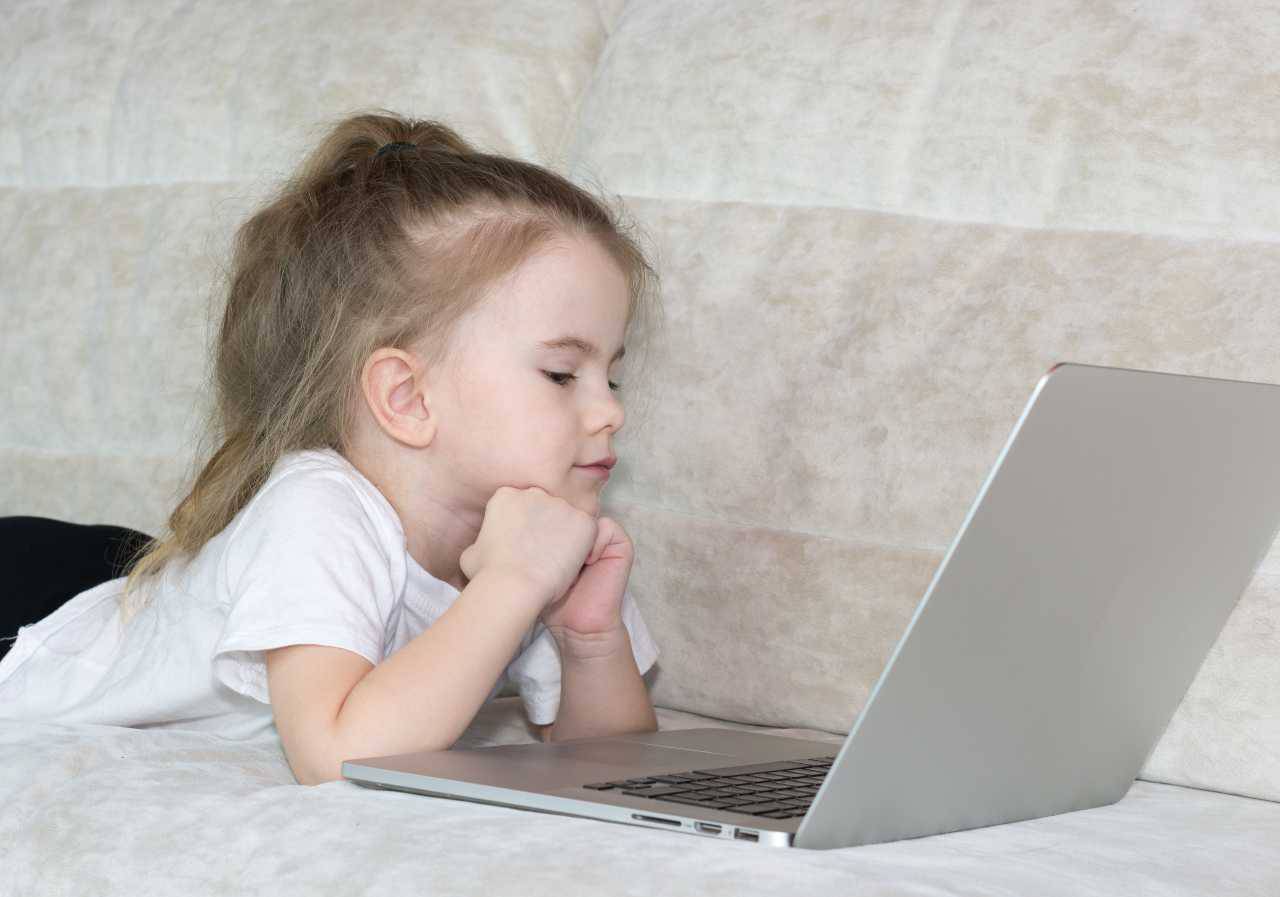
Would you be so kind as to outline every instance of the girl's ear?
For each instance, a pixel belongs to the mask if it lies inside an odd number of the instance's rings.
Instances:
[[[438,417],[430,410],[422,365],[415,357],[399,349],[384,347],[373,352],[367,360],[362,371],[362,389],[368,408],[379,427],[388,437],[412,447],[421,448],[427,446],[434,436]]]

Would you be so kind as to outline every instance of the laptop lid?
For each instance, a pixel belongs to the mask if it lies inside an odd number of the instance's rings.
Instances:
[[[1113,803],[1125,795],[1160,738],[1241,594],[1276,538],[1280,520],[1280,385],[1068,363],[1051,367],[1033,393],[794,838],[794,846],[820,848],[872,843],[1005,823]]]

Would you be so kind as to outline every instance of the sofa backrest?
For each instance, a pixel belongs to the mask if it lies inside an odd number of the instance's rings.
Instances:
[[[643,412],[617,438],[620,461],[604,503],[638,545],[631,585],[662,653],[649,682],[656,705],[752,724],[849,730],[1040,376],[1059,360],[1280,383],[1280,176],[1280,45],[1248,7],[1226,1],[1107,5],[1067,0],[1015,11],[1003,4],[692,3],[673,0],[557,3],[427,2],[356,16],[349,5],[321,0],[300,6],[201,4],[169,16],[148,5],[52,3],[22,10],[0,41],[9,82],[0,130],[0,374],[8,385],[0,411],[0,514],[35,514],[158,532],[192,472],[195,429],[208,405],[206,347],[217,323],[218,281],[233,228],[337,116],[372,105],[447,121],[480,146],[545,164],[620,196],[651,246],[668,319],[643,381],[623,382]],[[1150,779],[1280,800],[1280,556],[1266,556],[1141,775]]]

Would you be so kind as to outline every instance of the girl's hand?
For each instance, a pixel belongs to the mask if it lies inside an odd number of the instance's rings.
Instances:
[[[612,651],[627,640],[621,617],[621,604],[634,559],[634,547],[623,528],[611,518],[601,517],[598,521],[597,538],[577,578],[561,598],[545,607],[539,617],[564,653],[595,656]]]
[[[467,581],[474,581],[482,571],[502,571],[527,581],[536,597],[539,613],[558,596],[563,596],[581,572],[583,561],[596,551],[600,533],[599,523],[593,516],[539,487],[504,486],[498,488],[487,502],[484,517],[476,541],[462,552],[458,563]]]

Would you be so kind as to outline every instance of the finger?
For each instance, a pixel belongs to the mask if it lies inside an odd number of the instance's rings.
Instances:
[[[602,518],[597,530],[596,540],[589,555],[586,564],[590,565],[595,563],[603,553],[610,540],[610,534],[609,527],[602,521],[608,518]]]

